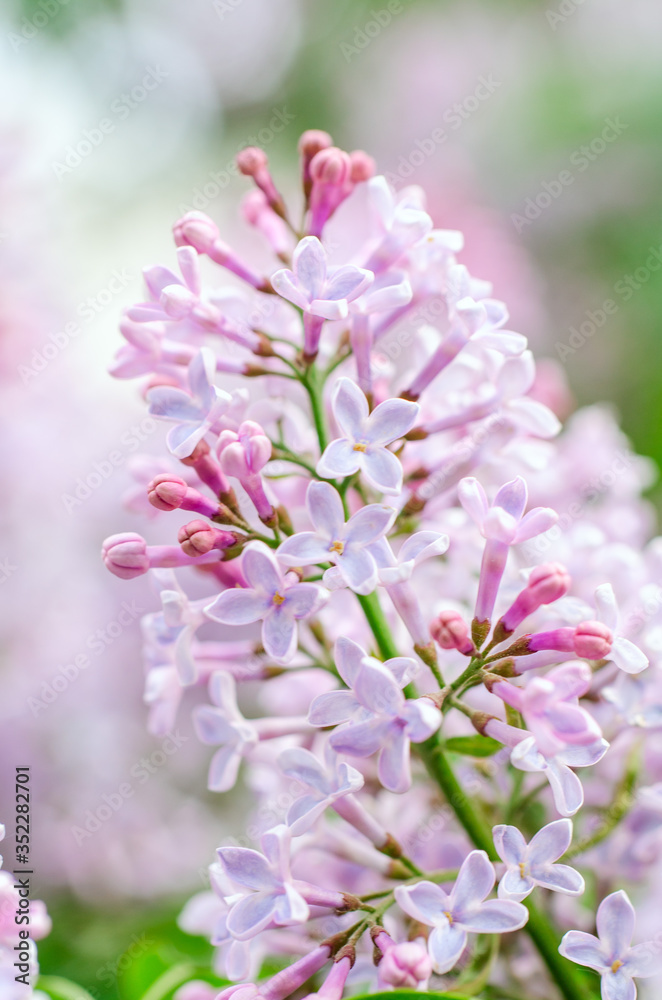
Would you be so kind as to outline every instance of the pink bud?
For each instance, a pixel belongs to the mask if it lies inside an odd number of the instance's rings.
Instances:
[[[261,425],[253,421],[244,421],[239,427],[237,431],[225,430],[219,435],[217,450],[221,467],[227,475],[235,476],[241,481],[258,474],[271,458],[272,446]]]
[[[433,621],[430,626],[430,633],[439,646],[444,649],[456,649],[466,654],[470,654],[476,650],[469,634],[469,628],[458,612],[451,610],[443,610]]]
[[[154,478],[148,487],[148,501],[159,510],[170,511],[181,508],[185,500],[188,487],[184,480],[170,473],[161,473]]]
[[[107,569],[122,579],[132,579],[146,573],[150,567],[150,563],[147,553],[147,546],[145,540],[138,533],[128,532],[113,535],[107,538],[102,545],[102,557]]]
[[[611,651],[613,640],[612,632],[603,623],[596,621],[588,621],[581,623],[574,631],[574,649],[577,655],[592,660],[599,660],[607,656]]]
[[[266,153],[260,147],[247,147],[240,151],[236,157],[236,162],[240,172],[246,176],[250,176],[254,177],[257,173],[267,168],[268,160]]]
[[[208,553],[215,548],[222,550],[226,549],[235,544],[240,536],[228,531],[220,529],[200,519],[196,519],[179,528],[178,540],[185,554],[192,557]]]
[[[212,986],[207,982],[199,980],[192,980],[178,989],[173,996],[173,1000],[214,1000],[219,995],[218,988]],[[240,1000],[240,996],[235,999]]]
[[[192,307],[198,302],[198,297],[189,289],[182,285],[174,284],[165,287],[161,293],[159,300],[160,304],[169,317],[176,319],[183,319],[190,315]]]
[[[298,149],[301,156],[310,159],[320,151],[333,145],[332,137],[325,131],[315,129],[311,129],[303,132],[298,143]]]
[[[177,246],[191,246],[200,253],[206,254],[219,237],[219,229],[212,219],[203,212],[191,211],[178,220],[173,227],[173,235]]]
[[[570,588],[571,579],[564,566],[556,562],[535,567],[532,571],[527,585],[503,616],[500,623],[505,633],[509,634],[529,615],[536,611],[540,606],[552,603],[564,596]]]
[[[395,944],[387,949],[378,966],[379,982],[398,988],[416,989],[420,983],[426,983],[432,972],[432,962],[426,948],[420,943],[416,941],[409,941]]]
[[[354,184],[366,181],[373,177],[376,172],[376,163],[373,157],[362,150],[354,150],[350,155],[351,166],[350,173],[350,180]]]
[[[315,155],[310,164],[310,172],[312,180],[316,184],[332,185],[340,187],[344,186],[350,175],[351,165],[349,154],[333,146],[322,150]]]

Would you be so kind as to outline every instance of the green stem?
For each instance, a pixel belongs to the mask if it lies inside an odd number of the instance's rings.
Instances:
[[[328,438],[323,405],[321,388],[323,387],[323,380],[320,382],[318,371],[313,363],[305,374],[300,376],[301,381],[307,391],[310,400],[312,413],[321,451],[324,451],[328,443]]]

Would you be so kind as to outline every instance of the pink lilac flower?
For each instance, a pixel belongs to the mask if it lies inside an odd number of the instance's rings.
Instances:
[[[334,808],[337,802],[363,787],[364,779],[360,772],[346,763],[337,760],[334,754],[328,755],[326,768],[312,752],[302,747],[294,747],[285,750],[279,755],[278,762],[283,773],[299,781],[308,791],[293,802],[287,813],[286,823],[294,836],[299,836],[311,827],[327,808]]]
[[[570,895],[581,895],[585,889],[584,879],[576,870],[567,865],[556,863],[569,848],[572,840],[573,827],[570,819],[565,818],[552,822],[541,828],[527,844],[521,832],[514,826],[498,825],[493,828],[494,843],[499,855],[506,865],[506,871],[499,882],[498,897],[522,902],[537,886]]]
[[[214,355],[209,348],[202,348],[189,364],[188,379],[192,396],[177,388],[166,386],[158,386],[148,391],[149,412],[153,415],[176,422],[177,426],[168,433],[167,442],[170,450],[177,458],[184,458],[190,455],[198,443],[227,410],[231,402],[230,395],[213,384],[212,380],[215,369]]]
[[[620,890],[605,897],[598,908],[596,920],[598,936],[577,930],[570,930],[564,935],[559,950],[564,957],[581,965],[587,966],[600,974],[602,1000],[636,1000],[637,992],[634,978],[646,978],[659,974],[661,966],[659,944],[652,942],[631,946],[635,923],[635,911],[626,893]]]
[[[443,974],[451,970],[458,962],[467,944],[469,933],[508,933],[523,927],[528,919],[528,911],[521,903],[508,900],[486,900],[496,881],[494,868],[484,851],[471,851],[463,863],[455,883],[449,894],[437,884],[424,880],[412,886],[398,886],[395,891],[397,903],[408,915],[433,928],[427,942],[435,973]]]
[[[522,714],[526,727],[535,738],[538,750],[549,758],[571,746],[589,746],[601,738],[601,732],[597,722],[578,702],[579,697],[587,693],[591,685],[592,675],[589,666],[579,660],[558,666],[543,676],[529,677],[527,684],[520,688],[507,681],[499,681],[491,685],[491,691]]]
[[[224,624],[239,626],[262,620],[262,640],[266,653],[279,663],[288,663],[296,652],[299,620],[311,617],[322,607],[328,595],[324,588],[314,583],[301,583],[296,573],[283,573],[278,559],[263,542],[251,542],[244,550],[241,564],[242,572],[250,587],[230,589],[223,592],[205,610],[209,617]]]
[[[278,556],[283,563],[292,566],[331,562],[337,567],[346,585],[359,594],[367,594],[374,590],[378,581],[377,565],[368,548],[388,531],[395,517],[395,511],[388,506],[375,504],[364,507],[351,516],[346,523],[340,494],[329,484],[324,482],[311,482],[306,493],[306,503],[315,531],[300,532],[285,540],[278,549]]]
[[[441,712],[427,699],[405,699],[401,689],[415,666],[392,661],[384,663],[364,655],[357,664],[360,648],[346,641],[342,648],[342,662],[337,664],[339,671],[351,690],[320,695],[311,703],[310,722],[319,727],[340,724],[330,736],[330,744],[336,751],[359,757],[367,757],[379,751],[378,770],[381,783],[392,792],[405,792],[411,785],[409,754],[410,742],[421,743],[438,729],[441,723]]]
[[[334,416],[343,436],[336,439],[327,446],[317,465],[318,475],[328,478],[344,478],[360,471],[369,485],[383,493],[397,495],[402,489],[402,467],[398,457],[385,446],[403,437],[413,426],[419,410],[417,404],[398,399],[387,400],[378,405],[374,411],[370,413],[367,399],[359,387],[348,378],[341,378],[336,384],[332,404]]]
[[[525,481],[520,476],[501,487],[490,506],[482,485],[474,478],[464,478],[457,489],[460,502],[476,523],[486,541],[475,611],[477,621],[490,621],[498,589],[505,567],[509,547],[528,540],[548,530],[558,520],[558,515],[549,508],[536,508],[524,514],[527,505],[528,493]]]
[[[282,269],[274,273],[271,280],[277,293],[304,311],[304,355],[312,360],[317,354],[320,336],[324,320],[339,320],[347,318],[349,311],[348,303],[360,296],[374,279],[371,271],[351,265],[328,269],[326,252],[316,236],[307,236],[299,242],[292,258],[293,270]]]

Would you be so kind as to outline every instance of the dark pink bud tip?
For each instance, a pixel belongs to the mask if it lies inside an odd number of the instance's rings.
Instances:
[[[194,557],[210,552],[214,548],[216,531],[210,524],[200,519],[196,519],[181,527],[178,533],[178,540],[185,554],[189,556]]]
[[[150,567],[146,542],[139,534],[131,532],[114,534],[107,538],[102,545],[102,557],[105,565],[113,574],[123,579],[131,579],[146,573]]]
[[[219,236],[219,231],[217,226],[211,218],[204,213],[197,211],[191,211],[178,220],[173,227],[173,235],[177,246],[192,246],[199,254],[207,253]]]
[[[318,152],[331,146],[333,142],[332,138],[327,132],[320,130],[312,129],[303,132],[299,140],[298,147],[299,153],[304,157],[309,159],[316,155]]]
[[[574,649],[577,655],[590,660],[599,660],[607,656],[611,651],[613,639],[610,629],[602,623],[597,621],[587,621],[580,624],[576,629],[574,635]]]
[[[159,510],[169,511],[180,508],[184,502],[188,488],[186,482],[181,478],[169,473],[161,473],[154,478],[148,487],[148,498],[150,503]]]
[[[338,186],[344,185],[351,173],[351,161],[348,154],[336,147],[329,147],[317,153],[312,160],[310,166],[310,173],[314,183]]]
[[[430,625],[430,631],[433,638],[442,649],[456,649],[462,652],[467,653],[473,651],[474,645],[469,635],[469,628],[457,611],[449,610],[443,610]]]
[[[376,172],[376,161],[368,154],[362,150],[355,150],[350,155],[351,166],[350,179],[354,184],[366,181],[374,176]]]
[[[260,147],[247,147],[239,152],[236,157],[236,163],[241,173],[247,176],[254,176],[267,166],[268,160],[266,153]]]

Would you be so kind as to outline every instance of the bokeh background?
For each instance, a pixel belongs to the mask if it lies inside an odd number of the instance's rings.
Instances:
[[[564,370],[576,404],[605,400],[617,410],[636,450],[662,463],[662,63],[659,57],[662,9],[657,0],[118,0],[4,0],[0,24],[0,412],[3,417],[0,602],[2,610],[2,817],[10,818],[14,766],[32,765],[35,879],[55,921],[52,935],[40,944],[41,971],[75,978],[100,999],[138,996],[140,984],[180,957],[205,960],[208,946],[177,931],[174,920],[185,898],[204,885],[204,869],[238,804],[205,792],[205,757],[184,723],[181,748],[141,776],[160,743],[146,736],[138,616],[155,602],[139,581],[127,588],[104,572],[97,556],[101,539],[117,530],[142,530],[120,503],[131,483],[131,457],[138,451],[159,453],[161,434],[143,425],[144,411],[133,384],[113,381],[105,369],[120,341],[116,328],[121,307],[141,298],[141,267],[174,261],[170,224],[187,208],[206,210],[238,247],[249,247],[236,209],[247,184],[231,167],[236,150],[253,142],[265,148],[284,191],[295,187],[297,136],[308,127],[326,128],[343,148],[365,147],[396,186],[422,184],[437,225],[466,231],[465,263],[511,305],[512,328],[528,335],[536,352]],[[128,779],[135,792],[92,835],[81,838],[75,830]],[[87,494],[78,485],[119,449],[122,461]],[[662,494],[654,482],[649,493],[658,503]]]

